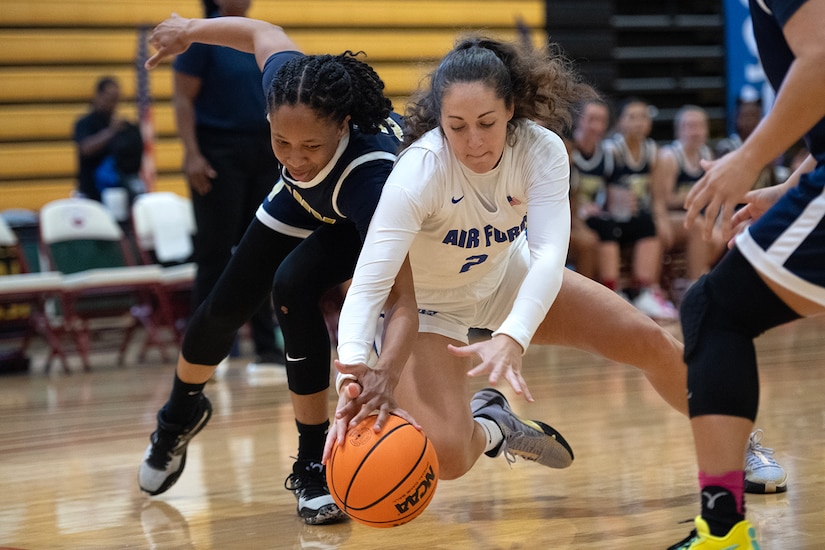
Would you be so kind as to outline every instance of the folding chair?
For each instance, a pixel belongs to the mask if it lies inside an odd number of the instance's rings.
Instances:
[[[153,321],[155,315],[146,315],[147,308],[152,309],[152,296],[162,293],[161,268],[157,265],[136,265],[128,243],[119,225],[101,203],[85,198],[58,199],[44,205],[40,212],[40,243],[43,256],[50,266],[64,274],[60,303],[65,325],[74,337],[77,350],[85,370],[90,370],[89,355],[93,338],[98,340],[96,348],[105,349],[107,342],[102,338],[113,333],[119,336],[118,364],[123,364],[126,352],[136,328],[142,323],[146,333],[145,338],[151,345],[157,342],[157,330]]]
[[[163,266],[162,281],[166,300],[172,323],[171,329],[176,336],[176,344],[180,343],[191,310],[192,300],[192,290],[197,269],[196,264],[191,259],[193,252],[192,238],[196,231],[196,225],[190,199],[170,192],[150,192],[138,196],[132,207],[132,221],[136,244],[144,264],[159,264]]]
[[[18,366],[12,370],[27,370],[29,360],[27,352],[32,336],[40,332],[47,342],[50,352],[46,362],[46,369],[54,357],[59,357],[64,371],[68,372],[68,366],[60,340],[61,328],[52,326],[45,312],[45,303],[48,298],[59,296],[62,286],[61,276],[58,272],[38,273],[31,272],[22,246],[17,236],[1,215],[0,218],[0,340],[3,344],[0,348],[0,357],[6,364]]]

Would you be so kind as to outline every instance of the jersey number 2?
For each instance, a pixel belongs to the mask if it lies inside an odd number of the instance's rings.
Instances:
[[[483,254],[479,255],[471,256],[466,258],[467,262],[462,267],[460,270],[460,273],[463,273],[469,270],[472,266],[480,264],[487,260],[488,256],[487,254]]]

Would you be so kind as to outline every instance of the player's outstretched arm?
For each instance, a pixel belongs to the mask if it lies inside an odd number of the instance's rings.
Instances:
[[[255,54],[256,60],[260,68],[272,54],[282,51],[300,51],[299,47],[293,42],[282,28],[264,21],[242,17],[222,17],[206,19],[187,19],[172,13],[172,16],[161,23],[155,28],[149,38],[150,44],[158,51],[146,61],[145,66],[149,69],[156,67],[162,59],[182,53],[193,43],[200,43],[225,46],[245,52]]]

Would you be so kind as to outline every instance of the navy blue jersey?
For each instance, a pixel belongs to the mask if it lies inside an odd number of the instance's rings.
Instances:
[[[593,153],[589,158],[584,156],[580,150],[574,149],[571,155],[575,177],[571,177],[571,182],[575,180],[575,189],[580,204],[595,203],[603,205],[605,188],[608,182],[612,179],[614,171],[614,156],[606,141],[601,141],[597,145]]]
[[[755,36],[761,62],[768,80],[774,88],[778,90],[794,58],[793,54],[781,30],[787,21],[806,0],[750,0],[750,10],[753,22]],[[825,162],[825,119],[819,121],[804,137],[809,150],[819,163]],[[811,93],[822,93],[822,90],[812,90]]]
[[[687,161],[682,144],[678,140],[671,143],[669,147],[673,154],[677,164],[678,170],[676,178],[674,193],[678,194],[687,193],[700,178],[704,175],[704,171],[701,166],[689,167]],[[700,157],[704,160],[713,160],[713,155],[709,147],[705,146],[700,150]],[[677,210],[684,210],[681,207]]]
[[[260,70],[255,59],[254,55],[223,46],[194,43],[174,60],[173,67],[176,72],[199,78],[202,84],[194,103],[196,114],[196,122],[199,127],[240,132],[255,132],[268,133],[265,99],[260,87]],[[225,82],[233,82],[231,87],[226,87]]]
[[[617,185],[632,190],[638,202],[639,210],[649,210],[651,206],[651,171],[656,157],[657,149],[656,143],[648,137],[643,143],[639,159],[634,159],[622,135],[616,135],[611,140],[614,145],[614,150],[616,155],[613,181],[608,182],[612,185]]]
[[[736,238],[737,247],[762,276],[825,307],[825,260],[823,256],[825,249],[825,123],[821,120],[805,136],[810,151],[818,161],[817,168],[801,176],[798,185],[790,189],[764,214]],[[765,72],[772,86],[779,89],[794,57],[782,32],[783,26],[806,0],[750,0],[750,6],[756,39]],[[821,90],[810,90],[809,93],[821,93]]]
[[[363,239],[380,196],[384,184],[393,166],[402,138],[401,117],[393,112],[379,133],[373,134],[364,133],[355,125],[350,124],[349,133],[341,141],[335,154],[329,163],[312,181],[302,182],[294,180],[285,168],[281,168],[281,177],[258,211],[257,217],[263,223],[274,229],[296,236],[301,236],[323,224],[350,223],[355,224]],[[304,54],[297,52],[279,52],[270,57],[265,64],[263,74],[263,87],[267,90],[281,66],[290,59]]]

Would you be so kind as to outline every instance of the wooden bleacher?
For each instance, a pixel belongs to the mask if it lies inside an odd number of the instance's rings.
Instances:
[[[19,208],[39,209],[45,202],[67,196],[75,186],[76,155],[71,136],[74,121],[87,111],[95,83],[102,74],[118,77],[122,88],[121,115],[136,120],[134,63],[140,26],[150,27],[174,12],[186,17],[199,17],[202,12],[199,0],[3,0],[0,19],[0,209]],[[481,29],[501,38],[516,39],[516,24],[520,19],[530,29],[534,45],[544,40],[544,2],[535,0],[365,0],[354,2],[335,0],[253,0],[250,16],[282,25],[307,54],[362,50],[386,83],[386,90],[398,111],[423,77],[463,31]],[[176,132],[171,104],[172,76],[168,61],[150,74],[154,121],[157,134],[156,161],[159,175],[157,189],[188,194],[180,170],[182,151]]]

